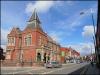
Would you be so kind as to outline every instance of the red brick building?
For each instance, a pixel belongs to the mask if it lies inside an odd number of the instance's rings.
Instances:
[[[75,58],[79,58],[80,54],[80,53],[75,50],[73,50],[72,53],[72,57]]]
[[[61,52],[61,62],[64,63],[65,61],[65,59],[68,54],[69,50],[67,48],[63,47],[60,48]]]
[[[71,49],[73,48],[62,47],[60,48],[61,52],[61,61],[62,63],[67,62],[69,62],[70,58],[75,58],[76,59],[80,57],[80,53],[75,50]]]
[[[37,14],[35,10],[34,12],[29,20],[27,24],[27,27],[22,31],[18,28],[13,28],[10,33],[9,32],[7,39],[8,37],[8,43],[6,48],[7,50],[6,55],[6,59],[7,59],[18,62],[45,62],[53,60],[57,60],[60,61],[60,45],[57,43],[49,36],[43,31],[40,25],[41,23]]]

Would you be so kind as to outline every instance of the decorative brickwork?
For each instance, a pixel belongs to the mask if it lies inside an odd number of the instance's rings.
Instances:
[[[26,64],[26,62],[32,63],[36,62],[38,63],[39,61],[39,63],[55,60],[60,61],[60,45],[57,43],[49,36],[43,31],[40,25],[40,23],[41,23],[37,14],[36,11],[34,11],[30,19],[29,20],[27,25],[25,29],[22,31],[18,28],[13,28],[9,34],[8,35],[8,43],[6,48],[7,50],[6,55],[6,59],[13,61],[16,61],[18,63],[22,63]]]

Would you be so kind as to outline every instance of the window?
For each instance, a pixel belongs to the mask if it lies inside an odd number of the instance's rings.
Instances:
[[[31,35],[27,35],[25,38],[25,45],[27,46],[31,45],[31,40],[32,42],[31,37],[32,39]]]
[[[15,45],[15,37],[8,37],[8,45],[12,46]]]

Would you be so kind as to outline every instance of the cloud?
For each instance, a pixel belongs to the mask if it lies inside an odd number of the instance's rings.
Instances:
[[[67,4],[71,6],[74,5],[75,2],[68,0],[70,1],[66,1]]]
[[[61,41],[61,38],[62,32],[59,32],[53,31],[49,33],[48,33],[54,41],[59,42]]]
[[[6,50],[7,40],[7,36],[10,31],[10,29],[6,30],[8,29],[5,29],[1,28],[1,46],[4,50],[5,52]]]
[[[26,12],[28,13],[33,12],[36,7],[37,12],[42,12],[42,13],[46,12],[54,5],[54,1],[37,1],[34,3],[28,3],[26,7]]]
[[[76,44],[66,45],[67,47],[71,47],[77,51],[80,52],[80,53],[82,56],[87,55],[92,53],[90,52],[94,53],[95,52],[94,45],[93,43],[89,42],[88,43],[84,42],[86,43],[82,43]]]
[[[32,13],[36,7],[37,12],[45,13],[45,12],[49,11],[50,8],[54,6],[56,7],[54,8],[58,8],[58,6],[64,6],[65,2],[68,6],[75,4],[74,3],[73,1],[36,1],[33,3],[28,3],[26,6],[26,10],[25,8],[26,13],[30,13],[31,12]]]
[[[86,25],[88,26],[84,26],[82,34],[84,37],[92,37],[94,34],[94,27],[91,25]]]
[[[97,12],[97,8],[95,4],[93,7],[92,5],[92,7],[88,9],[84,9],[77,11],[75,12],[77,13],[75,13],[71,16],[68,18],[64,20],[61,20],[55,23],[55,26],[56,24],[58,28],[61,29],[67,29],[74,30],[78,27],[82,25],[82,21],[85,19],[83,18],[89,15],[91,15],[91,8],[93,12],[93,14],[96,14]],[[84,12],[84,14],[80,15],[81,12]],[[58,27],[58,25],[59,25],[59,26]]]
[[[77,12],[68,18],[64,20],[60,20],[60,21],[54,23],[54,25],[57,25],[57,28],[60,29],[65,29],[73,31],[74,30],[78,27],[81,26],[81,21],[84,16],[83,15],[81,16],[80,17],[79,12]],[[58,27],[58,25],[59,25],[59,26]]]
[[[8,30],[6,29],[2,29],[1,27],[1,44],[4,45],[7,43],[7,36],[10,31],[9,32],[9,28]]]

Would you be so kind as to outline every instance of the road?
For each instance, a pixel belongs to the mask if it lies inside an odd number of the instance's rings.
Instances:
[[[1,70],[1,74],[14,74],[12,75],[17,74],[44,74],[42,75],[47,74],[69,74],[87,65],[89,63],[82,63],[78,64],[72,63],[68,63],[70,64],[62,64],[64,65],[60,68],[50,68],[46,69],[45,67],[36,67],[38,68],[30,67],[7,67],[9,68],[5,67],[7,68],[2,67]],[[80,72],[83,72],[83,69],[81,69]]]

